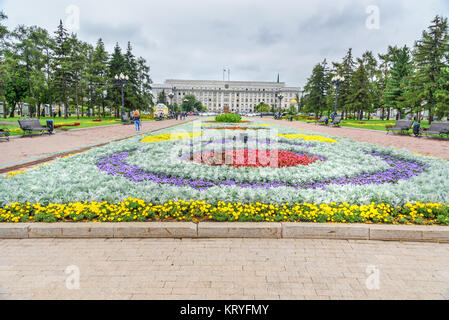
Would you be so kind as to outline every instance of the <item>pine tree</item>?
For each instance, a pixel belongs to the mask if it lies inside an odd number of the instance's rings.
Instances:
[[[358,119],[362,121],[364,111],[369,112],[373,111],[369,107],[372,101],[372,97],[370,89],[370,85],[367,71],[362,59],[358,59],[359,66],[353,74],[350,89],[350,94],[347,101],[349,105],[354,112],[358,114]]]
[[[305,90],[305,106],[307,111],[314,112],[318,116],[328,109],[328,104],[327,95],[330,88],[329,78],[326,59],[321,63],[316,65],[313,70],[310,78],[309,78],[304,90]]]
[[[7,19],[6,13],[5,15],[3,11],[0,11],[0,99],[3,105],[3,117],[6,118],[7,116],[7,109],[5,96],[6,92],[6,83],[8,76],[9,78],[7,64],[5,56],[6,54],[6,39],[8,36],[9,32],[6,26],[3,25],[2,22]]]
[[[55,89],[55,94],[58,100],[65,106],[64,117],[68,119],[68,112],[69,106],[68,102],[70,87],[73,75],[72,72],[71,49],[72,51],[71,43],[68,32],[64,27],[62,19],[55,34],[55,44],[53,62],[53,78]]]
[[[150,68],[147,64],[146,60],[141,57],[137,60],[137,70],[138,74],[137,79],[139,93],[138,91],[138,105],[142,106],[143,109],[147,109],[150,105],[153,100],[152,92],[151,91],[151,87],[152,81],[150,77]]]
[[[409,47],[405,46],[401,49],[397,49],[394,53],[392,59],[393,65],[390,71],[390,75],[387,81],[385,90],[383,94],[384,103],[385,107],[394,109],[398,110],[401,115],[405,114],[404,113],[404,103],[405,99],[404,95],[405,91],[405,82],[406,78],[411,74],[412,70],[412,65]]]
[[[429,122],[433,122],[433,116],[434,112],[437,112],[437,97],[436,95],[440,85],[440,74],[443,67],[445,67],[444,61],[448,51],[449,40],[448,31],[448,25],[447,18],[436,16],[431,25],[428,31],[423,31],[422,39],[415,43],[414,58],[416,65],[418,76],[418,84],[425,93],[426,104],[425,105],[429,113]]]
[[[339,91],[339,107],[343,110],[345,114],[346,119],[350,109],[349,103],[351,92],[351,86],[352,76],[354,72],[356,64],[355,64],[352,52],[352,48],[350,48],[347,53],[342,62],[341,65],[336,65],[339,70],[339,74],[345,78],[345,82],[340,86]]]
[[[109,81],[115,85],[109,87],[108,98],[113,103],[116,108],[116,117],[119,117],[119,110],[121,106],[121,89],[119,85],[115,82],[115,76],[125,72],[125,60],[120,47],[118,43],[117,43],[114,49],[114,51],[109,61],[108,70]]]
[[[441,119],[446,116],[449,116],[449,67],[444,67],[441,71],[440,76],[439,87],[437,91],[436,90],[437,109],[436,113],[439,118]]]
[[[124,67],[125,65],[125,73],[129,78],[128,82],[125,89],[125,108],[129,110],[135,109],[139,105],[138,89],[139,91],[138,84],[138,77],[137,62],[135,57],[132,52],[132,47],[130,42],[128,42],[127,50],[124,56],[125,62]]]
[[[91,60],[87,69],[87,77],[90,84],[92,88],[92,96],[94,104],[98,105],[98,116],[101,117],[101,107],[103,107],[103,116],[105,113],[104,107],[105,103],[105,98],[104,91],[108,89],[108,66],[109,56],[105,49],[105,47],[102,39],[98,39],[95,49],[92,49],[92,53]],[[94,112],[95,115],[95,109]]]

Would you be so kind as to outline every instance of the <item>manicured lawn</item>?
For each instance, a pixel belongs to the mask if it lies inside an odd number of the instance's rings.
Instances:
[[[63,118],[55,117],[57,118],[44,117],[40,118],[40,121],[43,126],[46,126],[46,120],[53,120],[55,126],[64,125],[73,125],[79,122],[80,126],[64,126],[55,130],[69,130],[86,128],[95,127],[107,126],[112,125],[121,125],[120,119],[112,118],[85,117],[78,120],[76,116],[72,116],[67,119]],[[20,128],[18,124],[19,117],[13,118],[0,118],[0,122],[9,122],[12,124],[10,125],[0,123],[0,128],[6,128],[10,130],[11,137],[12,136],[22,135],[25,134]],[[101,120],[101,122],[97,122],[92,120]],[[141,120],[144,122],[154,120]]]
[[[342,120],[341,125],[343,127],[347,127],[365,129],[381,131],[387,131],[385,126],[393,126],[397,123],[396,122],[395,120],[361,120],[363,121],[355,120]],[[428,121],[425,121],[421,122],[421,128],[429,128],[429,124]],[[312,123],[313,125],[316,121],[304,120],[303,122]]]

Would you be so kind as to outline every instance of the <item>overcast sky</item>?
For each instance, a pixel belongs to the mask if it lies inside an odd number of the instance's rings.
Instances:
[[[132,42],[136,56],[142,56],[150,63],[152,80],[157,84],[169,79],[222,80],[224,67],[231,69],[231,80],[276,81],[278,72],[288,86],[303,86],[314,65],[326,58],[330,61],[339,61],[351,46],[357,56],[368,50],[378,53],[385,52],[388,45],[413,45],[436,14],[449,16],[449,0],[278,0],[274,1],[262,0],[152,0],[148,1],[136,0],[41,0],[37,1],[23,0],[0,0],[0,7],[9,17],[7,24],[11,29],[19,24],[42,26],[53,32],[61,19],[84,40],[94,44],[101,36],[110,51],[117,41],[124,49],[128,40]]]

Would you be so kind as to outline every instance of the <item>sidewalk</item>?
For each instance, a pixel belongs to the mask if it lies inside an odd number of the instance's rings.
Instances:
[[[103,239],[81,240],[28,239],[24,240],[0,240],[0,299],[145,299],[157,300],[204,299],[262,300],[271,299],[394,299],[449,299],[449,244],[410,243],[366,241],[247,239],[174,240],[170,239]],[[72,285],[79,270],[79,289],[67,286]]]
[[[310,124],[303,122],[292,122],[284,120],[276,120],[266,117],[263,121],[292,128],[308,130],[309,131],[320,132],[334,136],[347,138],[362,142],[370,143],[388,147],[395,147],[399,149],[405,149],[412,152],[416,152],[427,156],[431,156],[449,159],[449,140],[440,140],[423,137],[419,138],[413,136],[409,136],[388,134],[385,132],[352,128],[342,127],[339,128]]]

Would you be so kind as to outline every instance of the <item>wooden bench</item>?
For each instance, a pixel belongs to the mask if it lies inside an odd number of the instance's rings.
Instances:
[[[328,125],[329,121],[329,118],[326,116],[322,116],[320,120],[315,122],[316,126],[317,124],[321,124]]]
[[[34,132],[46,133],[51,134],[53,133],[51,129],[47,127],[42,126],[39,120],[37,119],[19,119],[18,122],[22,130],[30,135]]]
[[[428,130],[423,130],[422,133],[426,135],[437,135],[441,136],[445,135],[449,137],[449,122],[433,122]]]
[[[387,133],[388,135],[390,131],[395,132],[408,133],[411,128],[413,124],[413,121],[407,120],[400,120],[398,121],[397,121],[395,126],[393,127],[386,127],[387,129]]]
[[[128,114],[124,113],[123,112],[121,119],[122,123],[126,125],[129,125],[133,123],[133,121],[129,119]]]
[[[331,124],[331,125],[336,127],[340,127],[342,119],[342,117],[340,116],[336,116],[338,117],[335,117]]]
[[[9,140],[10,133],[8,129],[0,129],[0,138],[6,139],[8,142]]]

